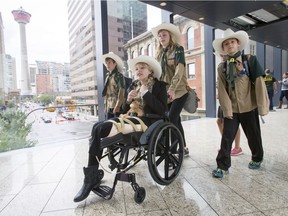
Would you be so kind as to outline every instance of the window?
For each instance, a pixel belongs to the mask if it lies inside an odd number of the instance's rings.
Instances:
[[[136,56],[136,55],[135,51],[132,51],[132,56],[131,54],[132,58],[133,60]]]
[[[195,63],[191,63],[189,64],[188,65],[188,79],[195,79],[196,75],[195,74]]]
[[[148,54],[147,52],[148,56],[154,57],[153,56],[153,47],[150,43],[147,48]]]
[[[144,48],[142,48],[144,47],[140,48],[140,55],[144,55]]]
[[[195,28],[191,27],[187,30],[187,49],[189,50],[194,48],[194,29]]]
[[[254,44],[250,44],[250,54],[252,55],[256,55],[255,49],[255,45]]]

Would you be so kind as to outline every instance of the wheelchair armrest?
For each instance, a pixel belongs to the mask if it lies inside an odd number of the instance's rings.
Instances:
[[[155,122],[151,125],[148,128],[141,136],[140,139],[140,143],[141,145],[145,145],[148,144],[149,139],[151,134],[158,125],[164,122],[164,121],[165,120],[161,119]]]

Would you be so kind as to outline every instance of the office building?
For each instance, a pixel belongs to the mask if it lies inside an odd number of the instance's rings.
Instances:
[[[4,67],[5,57],[5,53],[4,36],[3,28],[2,16],[0,12],[0,106],[2,103],[3,105],[5,100],[4,83],[4,71],[5,65]]]
[[[36,71],[36,91],[37,95],[41,94],[58,95],[70,95],[70,64],[66,63],[63,64],[54,62],[40,61],[36,61],[37,70]]]

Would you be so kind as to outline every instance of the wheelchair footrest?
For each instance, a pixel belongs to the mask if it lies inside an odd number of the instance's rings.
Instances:
[[[109,187],[110,186],[103,185],[98,186],[97,188],[93,188],[92,191],[99,196],[107,200],[111,199],[113,195],[114,191],[114,189]]]

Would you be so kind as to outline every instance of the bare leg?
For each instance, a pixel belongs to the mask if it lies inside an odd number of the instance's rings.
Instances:
[[[221,135],[223,134],[224,122],[222,118],[217,118],[217,121],[216,122],[218,126],[219,131]]]
[[[235,141],[235,147],[236,149],[240,149],[240,133],[241,135],[240,127],[239,127],[235,137],[234,143]]]

